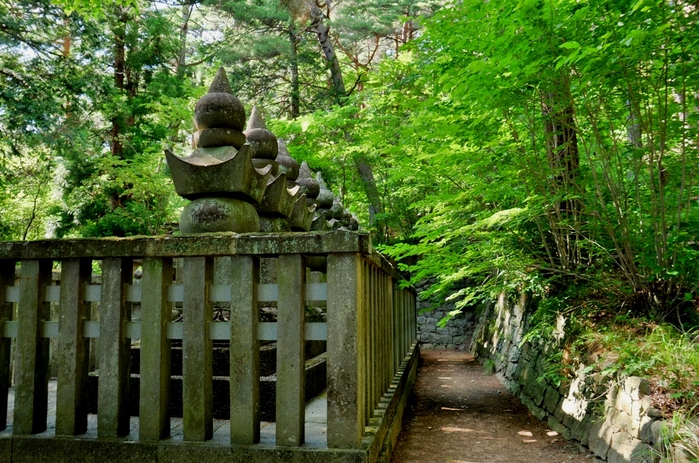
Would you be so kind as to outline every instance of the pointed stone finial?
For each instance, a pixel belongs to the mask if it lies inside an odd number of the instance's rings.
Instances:
[[[256,106],[253,106],[252,112],[248,121],[246,130],[244,132],[247,138],[248,143],[253,147],[254,158],[274,161],[278,154],[278,142],[276,136],[270,131],[265,128],[265,124],[261,113]]]
[[[319,170],[316,174],[315,178],[319,185],[320,189],[319,194],[317,197],[318,207],[321,209],[330,209],[333,204],[334,196],[331,190],[327,186],[324,180],[320,171]]]
[[[334,219],[340,220],[343,214],[344,208],[339,198],[335,197],[333,201],[333,204],[329,211],[327,215],[329,218]]]
[[[278,154],[275,160],[279,164],[280,172],[285,172],[287,175],[287,180],[294,181],[298,178],[299,172],[299,165],[297,161],[290,156],[285,140],[281,139],[278,139]]]
[[[299,170],[299,174],[296,182],[301,188],[306,195],[308,199],[313,199],[317,198],[320,192],[320,186],[318,182],[312,177],[312,173],[310,169],[304,160]]]
[[[224,68],[220,66],[216,75],[209,88],[208,93],[224,93],[233,94],[232,90]]]
[[[256,105],[253,105],[250,116],[247,123],[246,132],[256,128],[261,129],[267,129],[266,125],[261,113],[258,109]]]
[[[208,93],[198,100],[195,107],[194,120],[197,130],[201,131],[206,129],[227,128],[241,131],[245,125],[245,111],[244,107],[238,98],[233,95],[224,68],[221,67],[211,85]]]

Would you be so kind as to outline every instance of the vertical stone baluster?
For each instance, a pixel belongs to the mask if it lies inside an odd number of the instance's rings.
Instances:
[[[328,258],[327,279],[327,326],[328,330],[327,353],[327,394],[328,398],[327,413],[328,448],[360,448],[365,422],[365,392],[366,375],[365,343],[366,325],[365,314],[362,305],[364,288],[361,256],[354,254],[330,254]]]
[[[366,391],[364,397],[364,424],[368,425],[374,411],[372,407],[371,393],[373,386],[372,375],[371,340],[372,342],[371,329],[373,322],[371,315],[371,275],[368,262],[362,258],[362,275],[361,273],[362,289],[361,295],[362,301],[362,309],[364,317],[364,369],[365,373],[364,390]]]
[[[398,363],[399,369],[404,357],[405,351],[405,342],[406,330],[405,321],[404,298],[404,290],[398,289],[398,297],[396,305],[397,313],[397,318],[399,322],[399,327],[398,338],[399,342],[398,347]]]
[[[399,340],[400,328],[399,312],[397,307],[398,301],[398,296],[400,289],[398,289],[399,282],[393,280],[391,290],[392,299],[391,304],[392,320],[393,334],[391,338],[392,342],[393,369],[392,371],[395,376],[400,366],[399,352],[400,338]]]
[[[212,359],[213,344],[209,334],[209,325],[213,320],[213,305],[209,297],[209,290],[213,280],[213,259],[204,257],[189,257],[184,259],[183,344],[183,423],[184,439],[188,441],[203,441],[211,439],[213,435],[213,392]]]
[[[237,256],[232,258],[232,273],[231,308],[230,323],[231,327],[230,346],[230,433],[231,444],[251,445],[260,441],[260,422],[259,418],[260,402],[259,390],[260,384],[260,367],[259,344],[257,333],[259,314],[257,304],[257,287],[259,283],[259,259],[251,256]]]
[[[383,338],[384,380],[384,392],[387,390],[391,382],[392,376],[392,353],[390,344],[392,334],[390,312],[390,278],[384,273],[382,277],[381,292],[382,290],[382,309],[384,316],[384,334]]]
[[[401,352],[402,359],[404,359],[407,353],[408,348],[410,343],[410,329],[409,316],[407,290],[402,290],[401,307],[401,317],[403,322],[402,335],[403,343],[402,347]]]
[[[59,337],[57,341],[57,352],[56,356],[58,375],[56,406],[56,435],[75,435],[87,431],[87,413],[85,384],[87,380],[89,353],[89,340],[83,336],[83,323],[88,317],[88,305],[84,300],[84,286],[90,282],[91,272],[91,259],[72,259],[62,261],[61,268],[59,322]]]
[[[167,324],[172,318],[172,303],[167,302],[167,289],[173,282],[173,259],[155,258],[145,258],[142,267],[143,272],[142,276],[140,365],[139,438],[146,440],[156,440],[170,437],[170,419],[169,410],[171,353],[171,342],[167,338]]]
[[[18,329],[15,358],[15,376],[16,386],[14,416],[14,434],[31,434],[43,432],[46,428],[47,422],[48,392],[48,362],[49,344],[48,339],[41,337],[42,322],[50,318],[49,303],[42,300],[45,287],[51,282],[51,261],[42,260],[22,261],[19,284],[19,300],[17,310]]]
[[[390,327],[389,348],[391,359],[390,381],[392,383],[398,367],[397,364],[395,344],[395,340],[397,333],[394,308],[395,306],[395,289],[397,282],[392,277],[388,277],[388,282],[387,292],[388,300],[388,311],[390,319],[389,321]]]
[[[379,385],[378,360],[379,355],[378,348],[378,328],[379,322],[377,301],[376,294],[376,269],[372,264],[368,264],[369,286],[370,308],[370,314],[371,352],[370,356],[371,366],[371,397],[370,408],[371,416],[373,416],[378,400],[378,383]]]
[[[126,339],[125,326],[130,317],[130,305],[125,301],[126,285],[132,283],[133,260],[129,258],[107,258],[102,261],[101,299],[99,308],[100,334],[98,344],[99,356],[98,403],[98,437],[118,437],[128,435],[130,427],[128,401],[130,354],[130,339]]]
[[[362,282],[363,284],[362,297],[364,301],[364,308],[366,316],[366,342],[365,346],[366,352],[365,356],[366,360],[366,397],[365,424],[369,424],[369,420],[374,412],[374,399],[373,395],[374,389],[374,363],[372,345],[373,347],[373,329],[374,325],[373,310],[371,302],[371,269],[368,262],[362,258]]]
[[[305,401],[304,385],[305,381],[305,358],[304,354],[305,316],[305,265],[303,255],[281,255],[277,262],[278,304],[276,413],[276,444],[282,446],[299,446],[304,443]]]
[[[411,339],[410,344],[411,346],[416,342],[417,338],[417,322],[416,303],[416,299],[414,295],[410,292],[408,292],[410,303],[410,310],[411,332]]]
[[[0,431],[6,429],[7,423],[8,397],[8,393],[11,382],[11,338],[3,338],[0,334]],[[0,330],[2,330],[5,321],[12,320],[13,312],[13,304],[6,302],[7,290],[7,286],[14,286],[15,262],[7,260],[0,260]]]

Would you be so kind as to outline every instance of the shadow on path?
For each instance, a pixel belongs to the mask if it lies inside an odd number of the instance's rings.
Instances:
[[[415,399],[411,405],[391,463],[486,463],[502,462],[513,463],[558,463],[562,462],[589,463],[596,461],[589,454],[581,453],[576,445],[566,441],[529,413],[528,409],[516,398],[506,391],[494,375],[487,375],[470,353],[450,351],[422,351],[422,360],[415,388]]]

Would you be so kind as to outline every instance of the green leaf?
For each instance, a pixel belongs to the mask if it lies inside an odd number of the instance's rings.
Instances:
[[[560,48],[569,49],[575,49],[580,48],[580,44],[578,42],[574,41],[569,41],[564,43],[559,46]]]

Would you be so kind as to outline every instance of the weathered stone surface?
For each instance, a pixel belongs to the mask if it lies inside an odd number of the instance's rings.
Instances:
[[[260,226],[260,232],[269,233],[283,233],[290,232],[291,230],[289,222],[289,219],[281,217],[271,217],[259,216]]]
[[[634,400],[638,400],[647,395],[650,394],[650,385],[648,380],[638,377],[629,377],[625,379],[623,386],[626,393]]]
[[[49,344],[47,339],[41,337],[41,322],[50,318],[49,304],[43,301],[43,289],[51,280],[51,262],[35,260],[22,262],[19,277],[19,297],[17,315],[19,331],[15,341],[15,367],[14,384],[16,389],[13,434],[35,434],[45,430],[47,426],[47,419]]]
[[[652,459],[650,455],[650,447],[640,441],[640,440],[631,438],[622,431],[613,435],[611,444],[607,456],[607,463],[626,463],[630,462],[637,463],[652,463]]]
[[[314,217],[315,207],[316,206],[308,207],[306,203],[306,198],[305,194],[297,194],[295,197],[297,198],[290,218],[290,223],[292,230],[299,231],[309,231]]]
[[[233,95],[226,93],[208,93],[199,99],[195,107],[194,119],[195,125],[198,130],[202,130],[212,128],[229,128],[242,131],[245,124],[245,112],[244,107],[238,98]]]
[[[578,440],[582,445],[587,445],[589,436],[591,418],[589,415],[584,417],[581,421],[573,420],[570,425],[571,434],[571,438]]]
[[[271,174],[269,166],[266,171],[259,171],[253,167],[250,146],[245,144],[238,152],[234,147],[199,148],[186,158],[180,158],[170,151],[166,149],[166,158],[171,171],[177,194],[188,199],[195,199],[205,197],[229,197],[242,199],[255,203],[259,203],[263,196]]]
[[[0,439],[0,461],[7,462],[12,462],[12,439]]]
[[[621,411],[630,416],[633,412],[633,400],[631,396],[623,389],[619,389],[616,398],[615,405],[614,409]]]
[[[16,463],[41,463],[74,462],[78,461],[91,463],[106,462],[137,463],[157,463],[157,444],[127,442],[119,440],[86,439],[82,440],[59,439],[14,438],[12,444],[12,458],[1,461]]]
[[[557,410],[561,397],[557,390],[553,388],[547,388],[545,395],[543,406],[548,412],[553,414]]]
[[[240,200],[228,198],[200,198],[189,203],[184,209],[180,218],[180,229],[184,234],[218,232],[234,232],[238,233],[255,232],[260,230],[259,217],[255,209],[250,203]]]
[[[332,207],[334,199],[334,195],[325,182],[320,171],[316,173],[315,179],[319,185],[319,194],[316,199],[320,209],[329,209]]]
[[[199,99],[195,107],[194,121],[198,130],[213,128],[230,128],[242,131],[245,125],[245,112],[244,107],[238,98],[231,94],[231,88],[226,75],[225,70],[221,67],[218,72],[211,85],[208,93]]]
[[[280,171],[287,174],[287,180],[291,181],[295,181],[299,174],[300,167],[297,161],[290,156],[286,143],[283,139],[278,139],[278,154],[276,160],[280,167]]]
[[[310,169],[305,161],[301,164],[298,177],[295,182],[301,187],[301,192],[306,195],[308,199],[313,199],[317,198],[320,192],[320,186],[318,182],[313,178]]]
[[[280,173],[279,169],[279,165],[276,161],[268,159],[263,159],[253,158],[252,163],[255,168],[264,171],[269,165],[270,169],[270,174],[271,176],[269,181],[271,182],[273,178],[277,177]]]
[[[625,432],[630,434],[634,433],[633,426],[633,421],[630,415],[624,412],[617,410],[611,410],[608,416],[609,422],[618,429]]]
[[[272,255],[290,253],[323,254],[328,252],[355,253],[369,255],[373,252],[368,233],[340,230],[320,233],[316,232],[302,234],[290,233],[271,236],[257,233],[241,235],[229,232],[206,235],[146,237],[139,236],[120,238],[115,237],[104,238],[54,239],[30,241],[0,241],[0,254],[9,259],[66,259],[86,257],[96,259],[112,257],[180,257],[201,255],[222,256],[241,254]],[[386,266],[387,272],[391,268]]]
[[[654,423],[660,423],[660,421],[656,421],[654,418],[647,416],[643,416],[640,423],[639,428],[639,432],[637,436],[635,436],[647,444],[652,445],[656,442],[656,435],[654,435],[652,429]]]
[[[278,141],[276,136],[267,129],[261,111],[254,105],[251,112],[245,132],[248,142],[252,145],[255,158],[274,160],[278,154]]]
[[[194,148],[203,148],[225,146],[232,146],[239,150],[246,142],[246,136],[242,131],[229,128],[208,128],[210,129],[199,130],[194,132],[192,142]]]
[[[297,187],[292,190],[287,189],[286,174],[281,173],[268,184],[264,194],[257,208],[261,215],[272,217],[281,217],[290,218],[294,212],[294,208],[298,199],[300,189]]]
[[[277,138],[269,130],[262,128],[253,128],[245,131],[245,133],[248,143],[250,143],[253,149],[253,154],[255,158],[274,160],[276,159],[278,152]]]
[[[588,446],[593,453],[599,457],[606,460],[612,440],[612,438],[616,430],[603,421],[596,422],[593,422],[590,428],[588,440]]]

